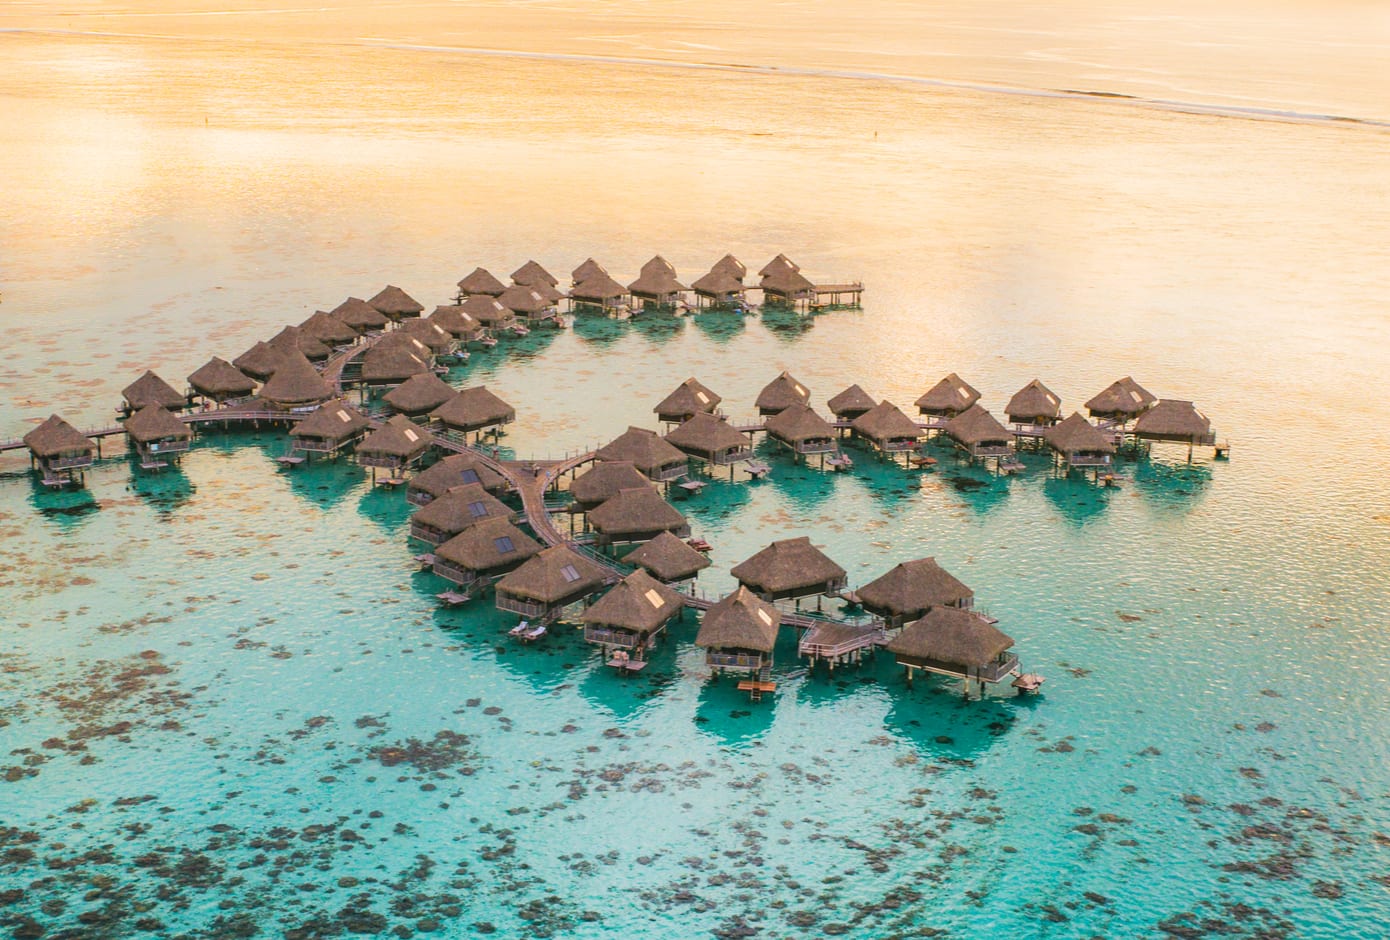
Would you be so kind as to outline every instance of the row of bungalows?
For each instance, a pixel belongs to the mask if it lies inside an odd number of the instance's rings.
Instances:
[[[558,281],[536,262],[529,261],[512,274],[513,283],[508,286],[484,268],[478,267],[457,283],[456,304],[483,326],[490,329],[517,328],[516,321],[518,317],[530,323],[557,322],[558,302],[563,296],[556,287]]]

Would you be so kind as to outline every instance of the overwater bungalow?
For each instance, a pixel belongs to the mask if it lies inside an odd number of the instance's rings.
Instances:
[[[334,397],[334,389],[302,354],[294,350],[280,350],[279,361],[272,374],[260,390],[260,399],[279,408],[290,410],[306,410]]]
[[[713,413],[721,402],[722,398],[692,377],[684,381],[653,409],[661,422],[680,424],[699,413]]]
[[[598,307],[607,312],[626,306],[630,300],[628,289],[605,273],[592,275],[574,285],[569,295],[574,304]]]
[[[425,362],[432,368],[434,367],[434,354],[432,348],[410,332],[404,329],[398,329],[381,337],[372,349],[384,349],[396,347],[404,348],[419,359]]]
[[[800,301],[810,302],[815,296],[815,285],[801,273],[799,267],[784,255],[780,253],[760,270],[761,286],[766,302],[794,305]]]
[[[430,351],[431,355],[438,357],[450,354],[458,347],[458,341],[455,336],[436,321],[428,318],[417,318],[403,321],[397,333],[415,339]],[[467,333],[470,328],[476,334],[481,332],[481,328],[475,323],[471,323],[462,330]]]
[[[331,347],[346,347],[355,343],[359,335],[358,331],[331,313],[320,310],[304,320],[299,326],[300,331]]]
[[[793,404],[770,417],[764,424],[768,437],[781,443],[798,455],[824,454],[835,451],[836,429],[806,404]]]
[[[483,328],[494,332],[512,326],[515,322],[515,313],[505,306],[494,296],[483,294],[476,294],[463,299],[460,309],[469,316]]]
[[[1047,430],[1043,438],[1046,445],[1068,469],[1101,469],[1110,467],[1116,450],[1112,435],[1102,431],[1091,424],[1078,412],[1073,412],[1069,417]]]
[[[504,518],[494,518],[470,527],[434,549],[432,564],[433,573],[466,589],[480,586],[482,582],[510,572],[540,552],[543,546]]]
[[[218,357],[214,357],[187,377],[191,392],[204,398],[219,405],[250,396],[255,390],[256,382],[230,363]]]
[[[640,567],[662,582],[671,584],[694,580],[700,571],[710,566],[711,562],[705,554],[693,548],[685,541],[669,532],[662,532],[629,553],[623,559],[624,563]]]
[[[572,511],[589,511],[615,496],[622,490],[644,487],[651,488],[651,482],[629,461],[607,461],[596,463],[572,481],[569,491],[573,502]]]
[[[294,426],[289,433],[291,447],[288,455],[290,463],[302,451],[307,457],[315,454],[333,456],[357,443],[370,427],[370,421],[353,407],[341,399],[334,399],[325,403]]]
[[[783,371],[775,379],[762,389],[755,403],[760,415],[774,415],[795,404],[807,405],[810,399],[810,391],[787,372]]]
[[[1196,408],[1193,402],[1169,399],[1159,401],[1139,416],[1132,429],[1133,435],[1140,440],[1148,441],[1186,443],[1189,447],[1189,455],[1194,445],[1215,445],[1215,435],[1208,417]]]
[[[585,599],[605,586],[609,575],[606,569],[563,544],[559,544],[544,549],[495,583],[497,609],[512,612],[539,623],[556,620],[565,607]]]
[[[42,481],[46,486],[54,487],[80,482],[86,468],[93,464],[96,444],[58,415],[54,414],[22,437],[23,442],[30,452],[32,463],[42,472]]]
[[[376,332],[386,329],[390,322],[386,316],[364,300],[354,297],[350,297],[329,312],[330,314],[361,334]]]
[[[387,285],[367,302],[391,321],[398,323],[404,319],[419,317],[424,309],[422,305],[403,290],[393,285]]]
[[[973,604],[973,591],[938,565],[932,557],[900,563],[886,573],[858,589],[855,593],[864,610],[882,619],[886,629],[896,629],[938,607],[969,609]]]
[[[333,352],[332,348],[313,335],[289,324],[267,342],[267,345],[280,350],[297,351],[313,362],[322,362],[328,359]]]
[[[486,491],[479,482],[454,487],[415,512],[411,517],[410,536],[433,545],[440,545],[467,529],[486,520],[499,518],[516,523],[517,513]]]
[[[402,415],[395,415],[360,441],[356,448],[356,457],[359,464],[376,469],[386,469],[395,477],[421,460],[432,444],[432,436]]]
[[[711,465],[732,467],[734,463],[750,459],[752,455],[752,445],[749,437],[729,425],[723,417],[701,412],[693,416],[664,436],[667,442],[687,455],[696,457]]]
[[[1114,421],[1123,426],[1134,420],[1150,408],[1158,399],[1128,376],[1116,381],[1084,404],[1093,419]]]
[[[515,421],[516,410],[484,386],[476,386],[461,390],[455,397],[430,413],[430,417],[451,430],[464,433],[499,427]]]
[[[798,599],[816,595],[835,595],[846,587],[846,571],[803,537],[775,541],[732,569],[729,573],[741,584],[768,602],[784,599]]]
[[[602,545],[648,541],[663,531],[682,537],[689,537],[690,527],[684,515],[664,500],[655,488],[645,482],[641,486],[623,489],[588,513],[588,522],[597,534],[597,544]]]
[[[608,277],[609,273],[604,267],[591,257],[589,257],[572,271],[572,286],[576,286],[592,278],[599,277]]]
[[[1008,458],[1014,453],[1014,442],[1012,433],[980,405],[975,404],[949,420],[942,426],[942,431],[973,459]]]
[[[714,604],[704,613],[695,643],[706,650],[706,662],[716,677],[725,672],[744,673],[765,676],[771,668],[781,615],[775,607],[761,599],[744,587],[740,587]]]
[[[867,441],[882,453],[892,454],[910,451],[916,447],[925,432],[895,405],[886,400],[881,402],[851,422],[851,431],[856,437]]]
[[[1007,419],[1012,423],[1017,431],[1033,431],[1035,436],[1041,436],[1042,431],[1058,423],[1061,419],[1061,406],[1060,399],[1037,379],[1034,379],[1013,395],[1005,409]]]
[[[460,304],[468,297],[478,295],[497,297],[506,289],[506,285],[484,268],[478,267],[458,282],[458,290],[457,299]]]
[[[413,349],[405,345],[392,343],[373,346],[362,355],[360,377],[363,384],[374,387],[399,386],[417,374],[430,372],[430,363]],[[421,349],[428,357],[428,352],[421,343]]]
[[[688,456],[653,431],[630,425],[625,432],[595,452],[595,460],[602,462],[628,462],[649,479],[655,482],[665,482],[679,478],[688,471]]]
[[[423,416],[447,403],[458,394],[456,390],[432,372],[420,372],[412,376],[403,383],[390,390],[383,396],[383,400],[396,412],[414,418]]]
[[[744,282],[747,272],[745,266],[730,254],[726,254],[708,273],[695,280],[691,286],[696,296],[697,304],[701,306],[741,306],[745,299],[746,287]]]
[[[878,403],[857,384],[853,384],[827,401],[828,408],[837,421],[844,421],[851,422],[874,408]]]
[[[534,260],[529,260],[510,275],[515,284],[534,286],[542,284],[555,288],[559,283],[558,279],[542,266]]]
[[[481,323],[466,311],[463,305],[439,305],[426,320],[449,333],[458,343],[463,344],[481,339],[484,334],[484,329]],[[497,304],[499,313],[506,309]]]
[[[164,468],[191,448],[192,430],[174,414],[158,403],[150,402],[123,422],[127,435],[141,461],[142,469],[155,470]]]
[[[887,644],[887,649],[907,671],[908,682],[912,681],[914,670],[920,670],[962,679],[968,697],[970,682],[989,683],[1001,682],[1019,668],[1019,660],[1010,650],[1015,641],[995,627],[990,619],[972,611],[943,606],[934,608],[922,618],[905,626],[900,634]]]
[[[188,404],[188,396],[177,391],[164,380],[152,371],[146,370],[142,375],[124,389],[122,395],[125,403],[122,410],[127,414],[141,410],[152,403],[166,409],[177,410],[186,408]]]
[[[233,360],[234,367],[257,382],[265,383],[280,364],[282,350],[277,349],[262,341],[258,341],[248,350]]]
[[[533,323],[554,319],[557,313],[555,304],[534,287],[523,285],[514,285],[505,289],[497,298],[498,302],[515,314]]]
[[[641,301],[641,307],[673,307],[680,302],[688,288],[677,280],[675,269],[662,256],[656,256],[643,265],[638,278],[627,287],[634,302]]]
[[[584,637],[587,642],[600,646],[605,660],[610,652],[621,650],[627,655],[616,658],[615,664],[632,671],[631,661],[642,662],[646,650],[650,648],[672,619],[683,613],[684,601],[680,594],[640,568],[623,579],[580,615],[579,619],[584,625]]]
[[[407,489],[407,503],[418,506],[424,506],[444,495],[449,489],[468,484],[479,484],[488,492],[495,496],[503,493],[510,489],[509,481],[485,462],[478,454],[464,453],[447,456],[412,478]]]
[[[981,397],[978,391],[953,372],[942,379],[915,402],[920,414],[936,420],[932,423],[938,426],[964,412],[977,403]]]

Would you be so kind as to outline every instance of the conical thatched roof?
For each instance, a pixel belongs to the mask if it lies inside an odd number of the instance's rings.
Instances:
[[[504,518],[494,518],[472,526],[435,548],[434,555],[465,570],[483,572],[518,564],[542,551],[542,545]]]
[[[482,385],[461,390],[453,399],[431,412],[431,417],[452,428],[466,431],[509,422],[515,419],[515,409]]]
[[[1010,400],[1005,410],[1006,415],[1012,421],[1030,421],[1036,418],[1054,420],[1060,417],[1061,411],[1060,399],[1037,379],[1034,379],[1017,392]]]
[[[248,395],[254,390],[256,383],[233,365],[218,357],[213,357],[203,366],[188,376],[189,385],[196,391],[210,398],[218,399]]]
[[[744,290],[745,286],[741,280],[725,272],[712,271],[703,275],[692,282],[691,288],[698,293],[710,296],[721,296],[740,292]]]
[[[575,552],[566,545],[561,544],[546,548],[498,582],[496,590],[544,604],[555,604],[596,590],[604,584],[607,571],[596,563]]]
[[[536,282],[538,283],[519,285],[528,288],[540,295],[547,305],[553,305],[566,296],[566,294],[555,286],[543,281]]]
[[[888,572],[858,589],[856,593],[866,610],[883,616],[900,617],[919,617],[932,608],[940,606],[957,606],[972,599],[973,591],[938,565],[932,557],[900,563]]]
[[[628,289],[606,274],[595,275],[575,284],[570,293],[571,298],[582,301],[594,301],[602,303],[616,298],[620,298],[628,294]]]
[[[1134,425],[1134,434],[1140,438],[1182,440],[1193,440],[1210,433],[1210,420],[1189,401],[1171,400],[1160,400],[1141,415]]]
[[[467,295],[488,295],[496,297],[504,291],[506,286],[499,280],[484,268],[478,267],[458,282],[458,287],[461,292]]]
[[[304,320],[300,325],[300,330],[326,344],[332,346],[347,345],[353,343],[359,335],[357,330],[329,312],[320,310]]]
[[[611,538],[625,535],[654,533],[658,531],[688,531],[685,516],[664,500],[658,491],[648,483],[640,486],[622,490],[588,513],[589,523],[596,531]]]
[[[700,413],[691,417],[666,435],[666,442],[683,451],[703,455],[731,449],[747,448],[751,446],[748,437],[732,427],[720,417],[706,413]]]
[[[656,432],[642,428],[630,426],[625,432],[597,451],[595,455],[596,459],[603,462],[622,461],[630,462],[640,471],[650,476],[661,468],[686,461],[687,455],[660,437]]]
[[[262,382],[266,381],[280,365],[282,350],[277,349],[264,342],[257,342],[254,346],[232,361],[234,366],[246,375]]]
[[[408,490],[427,492],[437,499],[449,490],[459,486],[474,483],[481,484],[485,490],[494,494],[505,491],[509,486],[507,479],[494,470],[479,456],[473,453],[449,455],[412,478]]]
[[[261,388],[260,397],[264,400],[281,407],[292,407],[320,403],[334,396],[333,388],[318,372],[302,353],[282,350],[279,363],[274,372]]]
[[[461,310],[479,324],[485,327],[492,327],[499,326],[512,322],[515,318],[514,313],[498,301],[496,297],[483,294],[475,294],[469,296],[461,306]]]
[[[290,325],[285,327],[266,343],[277,350],[296,350],[312,361],[321,361],[330,357],[332,349],[318,338],[296,326]]]
[[[664,419],[668,417],[685,419],[697,413],[714,411],[723,399],[693,377],[683,382],[652,410]]]
[[[654,578],[645,571],[639,569],[623,579],[579,617],[581,622],[599,624],[640,633],[649,633],[664,624],[682,610],[684,603],[680,594]]]
[[[807,404],[810,399],[810,391],[787,372],[783,371],[760,392],[755,404],[761,413],[774,413],[795,404]]]
[[[361,376],[363,381],[371,383],[402,383],[417,374],[429,371],[430,367],[428,361],[406,346],[394,343],[377,345],[367,351],[362,357]]]
[[[457,339],[470,339],[481,333],[482,325],[464,309],[464,305],[441,305],[436,307],[426,322],[433,323]]]
[[[877,402],[856,383],[828,400],[827,405],[832,414],[839,418],[853,419],[867,412],[876,406]]]
[[[358,456],[382,456],[405,460],[409,460],[424,452],[432,442],[430,435],[403,415],[396,415],[369,434],[357,445]]]
[[[748,559],[731,569],[730,574],[742,584],[759,593],[780,594],[802,588],[818,588],[829,582],[844,582],[846,571],[814,546],[808,537],[799,537],[774,542]]]
[[[383,396],[385,402],[398,412],[410,415],[417,415],[434,410],[452,399],[458,392],[432,372],[423,372],[413,375],[402,384],[392,389]]]
[[[766,277],[770,275],[789,271],[796,272],[800,270],[799,266],[790,260],[785,254],[780,253],[766,264],[758,273],[760,277]]]
[[[1013,639],[1000,631],[979,614],[951,607],[936,607],[919,620],[907,625],[899,635],[887,644],[887,649],[896,655],[927,660],[964,668],[979,667],[989,664],[1014,644]]]
[[[150,404],[156,404],[166,408],[180,408],[187,405],[186,397],[152,371],[148,370],[123,390],[122,395],[131,409],[139,410]]]
[[[381,349],[393,347],[402,347],[423,361],[429,362],[433,356],[433,352],[430,346],[424,342],[412,332],[403,328],[383,335],[374,347]]]
[[[24,435],[23,442],[36,456],[43,458],[59,457],[66,454],[91,453],[96,449],[94,443],[57,414],[53,414],[41,424]]]
[[[155,402],[145,406],[122,423],[131,438],[141,443],[172,439],[181,440],[191,439],[192,431],[170,411]]]
[[[794,404],[775,414],[766,421],[765,426],[767,433],[786,442],[795,444],[809,440],[832,439],[835,435],[835,429],[806,404]]]
[[[662,256],[656,256],[643,265],[639,277],[629,287],[630,292],[652,295],[659,295],[682,292],[688,289],[677,280],[675,269]]]
[[[964,411],[976,403],[980,397],[980,393],[953,372],[942,379],[915,402],[921,413],[946,414],[954,415]]]
[[[760,271],[761,280],[760,285],[764,290],[788,295],[812,290],[814,286],[810,280],[800,273],[800,268],[784,256],[780,254]]]
[[[416,319],[405,320],[397,332],[414,338],[435,354],[443,353],[454,345],[454,336],[438,322],[432,319]],[[472,329],[476,329],[477,325],[472,323]]]
[[[1114,454],[1116,449],[1111,438],[1092,425],[1078,412],[1073,412],[1068,418],[1048,429],[1044,435],[1044,439],[1049,446],[1060,453],[1095,452],[1107,454]]]
[[[582,506],[596,506],[613,497],[622,490],[651,485],[648,480],[630,461],[596,463],[588,470],[574,479],[570,487],[571,497]]]
[[[368,301],[370,305],[392,320],[419,316],[425,308],[398,286],[388,285]]]
[[[370,421],[351,405],[341,399],[334,399],[325,403],[293,427],[290,432],[291,437],[309,437],[334,441],[344,440],[357,434],[370,426]]]
[[[1116,381],[1090,400],[1084,404],[1092,416],[1115,416],[1131,418],[1145,411],[1158,399],[1128,376]]]
[[[577,285],[594,278],[608,278],[609,274],[605,268],[592,258],[588,258],[572,272],[572,283]]]
[[[359,332],[384,329],[390,323],[386,316],[361,298],[350,297],[333,309],[330,314]]]
[[[718,602],[705,612],[695,642],[698,647],[720,649],[746,649],[770,653],[775,645],[781,616],[775,607],[763,601],[745,588],[741,587]]]
[[[683,580],[691,577],[711,564],[707,557],[670,532],[664,531],[624,557],[624,562],[630,565],[637,565],[653,574],[656,578],[667,582]]]
[[[511,277],[514,283],[531,286],[541,283],[554,287],[560,282],[542,266],[534,260],[529,260],[513,273]]]
[[[851,427],[854,432],[875,441],[914,439],[920,438],[923,432],[914,421],[893,404],[885,400],[852,421]]]
[[[963,444],[971,446],[990,441],[1012,441],[1012,434],[982,406],[975,404],[949,420],[943,428],[946,434]]]
[[[511,311],[528,315],[540,312],[552,306],[551,302],[536,289],[530,286],[514,285],[505,289],[498,297],[498,302]]]
[[[711,268],[711,273],[725,275],[741,282],[747,275],[747,267],[731,254],[726,254]]]
[[[454,487],[415,512],[411,521],[452,536],[486,520],[499,518],[515,522],[517,513],[487,492],[481,484],[473,483]]]

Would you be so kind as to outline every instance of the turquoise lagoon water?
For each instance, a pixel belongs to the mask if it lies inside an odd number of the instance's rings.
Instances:
[[[754,267],[784,249],[816,277],[865,279],[865,308],[814,317],[718,315],[627,323],[595,318],[503,343],[450,374],[455,384],[486,382],[519,409],[503,443],[518,455],[557,456],[613,437],[691,373],[747,414],[759,388],[786,367],[824,400],[854,381],[905,406],[946,371],[960,371],[997,413],[1013,390],[1038,375],[1073,408],[1123,373],[1165,396],[1195,398],[1235,447],[1229,463],[1168,451],[1122,467],[1123,486],[1104,491],[1027,456],[1025,473],[1001,480],[951,459],[920,473],[857,451],[853,473],[827,474],[769,451],[770,479],[715,483],[679,506],[714,548],[705,588],[728,589],[728,568],[774,538],[809,534],[861,584],[906,558],[932,555],[972,587],[1046,685],[1042,696],[962,702],[954,682],[905,682],[888,657],[833,675],[801,675],[790,635],[778,650],[778,693],[760,704],[706,677],[692,619],[677,625],[645,674],[619,679],[568,629],[528,648],[507,640],[508,619],[483,605],[437,610],[438,581],[413,569],[403,494],[376,488],[348,461],[278,471],[273,433],[206,434],[178,471],[147,478],[123,457],[102,462],[79,493],[47,494],[12,457],[0,473],[5,619],[0,713],[0,919],[15,936],[449,935],[558,936],[1380,936],[1390,907],[1387,643],[1390,531],[1376,390],[1386,364],[1384,135],[1374,130],[1245,121],[854,83],[585,67],[581,76],[627,104],[612,136],[576,139],[575,64],[426,59],[472,106],[464,113],[410,98],[422,60],[400,53],[377,73],[405,110],[382,124],[379,101],[310,100],[292,115],[256,82],[262,72],[330,67],[229,51],[27,37],[4,40],[22,62],[0,103],[40,131],[0,148],[8,178],[37,183],[56,165],[73,181],[46,201],[22,194],[5,240],[3,436],[56,409],[83,426],[106,421],[123,385],[149,365],[175,382],[216,352],[229,358],[286,322],[393,281],[431,305],[477,263],[503,274],[532,255],[560,274],[593,253],[624,280],[655,250],[689,276],[730,249]],[[177,102],[152,105],[129,89],[146,82],[199,91],[201,70],[248,62],[208,129]],[[690,89],[725,121],[710,132],[670,97]],[[87,66],[77,88],[55,92],[41,79],[70,60]],[[839,116],[835,133],[803,124],[811,110]],[[332,70],[368,59],[347,49]]]

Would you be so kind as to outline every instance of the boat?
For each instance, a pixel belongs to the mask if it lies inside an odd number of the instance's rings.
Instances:
[[[529,328],[521,324],[513,324],[510,328],[511,332],[516,336],[520,337],[528,335],[530,331]]]
[[[921,468],[934,466],[938,463],[935,458],[928,456],[913,456],[909,458],[912,465]]]
[[[712,545],[702,538],[694,537],[687,540],[688,545],[698,551],[706,553],[712,551]]]
[[[771,469],[769,465],[757,460],[748,460],[746,467],[747,470],[753,478],[760,479],[765,475],[769,473]]]
[[[840,471],[851,468],[854,464],[852,458],[847,454],[841,453],[837,453],[828,458],[827,464],[835,470]]]
[[[1015,672],[1016,677],[1011,684],[1013,688],[1017,689],[1019,694],[1033,694],[1038,692],[1045,679],[1043,676],[1030,673],[1026,674],[1022,674]]]

